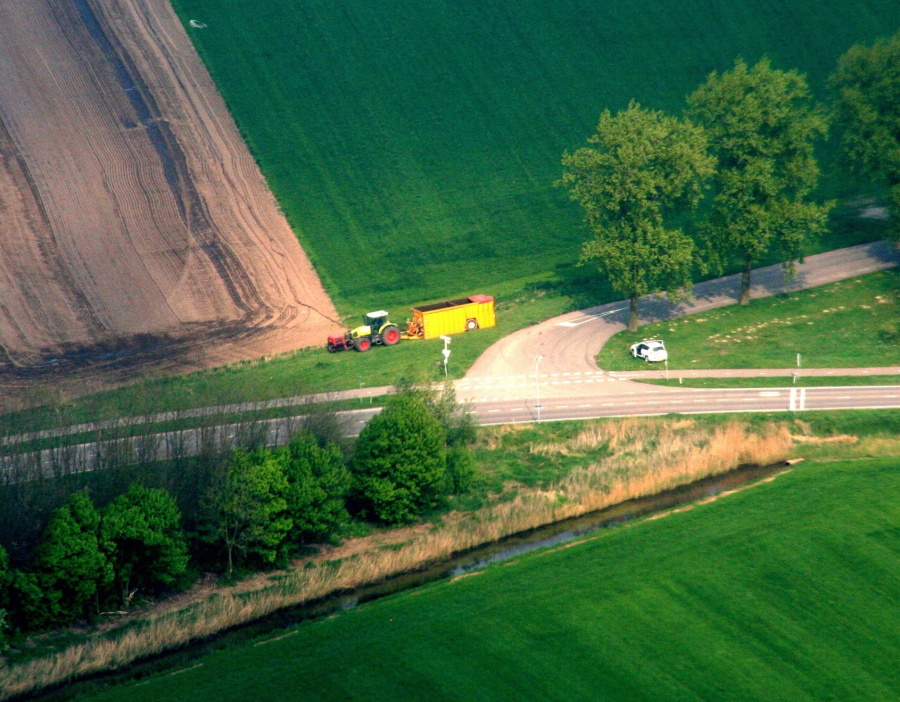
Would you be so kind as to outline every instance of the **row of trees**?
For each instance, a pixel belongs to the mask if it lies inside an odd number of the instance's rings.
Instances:
[[[126,606],[139,588],[172,587],[187,568],[188,550],[180,522],[180,513],[174,501],[165,491],[134,485],[102,510],[97,510],[86,491],[75,493],[52,517],[27,569],[15,570],[10,568],[6,552],[0,546],[0,605],[10,616],[10,624],[22,630],[34,630],[67,623],[84,616],[97,613],[105,606]]]
[[[195,561],[195,568],[224,563],[229,576],[238,564],[251,567],[282,563],[305,546],[327,542],[341,535],[353,518],[384,524],[406,523],[441,505],[447,495],[465,491],[475,472],[468,446],[475,434],[470,415],[456,403],[451,387],[439,392],[404,384],[381,412],[363,430],[352,451],[336,442],[335,423],[318,417],[318,426],[306,425],[286,446],[274,448],[257,447],[235,450],[225,460],[210,455],[195,467],[205,474],[200,502],[186,501],[192,513],[184,516],[168,490],[134,484],[98,510],[86,488],[70,494],[63,505],[52,513],[36,544],[19,555],[19,567],[11,566],[5,550],[0,546],[0,645],[6,625],[25,632],[61,625],[111,609],[127,608],[138,592],[151,594],[186,584],[189,560]],[[183,465],[185,480],[195,480],[190,467]]]
[[[559,182],[582,207],[594,238],[583,246],[582,261],[596,261],[615,289],[630,299],[629,330],[637,330],[637,298],[650,292],[667,291],[674,300],[688,295],[693,267],[698,257],[703,270],[721,272],[737,256],[742,266],[741,305],[749,302],[751,269],[768,251],[776,250],[789,276],[802,256],[804,240],[824,230],[831,204],[810,201],[820,175],[814,153],[815,142],[826,137],[830,116],[841,126],[844,152],[856,172],[882,180],[889,186],[895,237],[899,238],[900,204],[900,32],[893,39],[877,41],[872,47],[855,46],[842,59],[830,82],[838,98],[831,114],[812,101],[805,77],[794,71],[778,71],[766,58],[751,67],[739,59],[730,72],[712,74],[688,99],[682,119],[642,108],[636,103],[615,115],[605,110],[589,145],[563,157],[564,174]],[[680,225],[696,210],[711,180],[713,197],[693,240]]]

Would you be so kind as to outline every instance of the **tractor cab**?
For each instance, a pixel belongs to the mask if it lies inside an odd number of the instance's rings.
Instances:
[[[363,325],[371,328],[374,332],[378,332],[388,321],[389,313],[383,310],[366,313],[363,317]]]

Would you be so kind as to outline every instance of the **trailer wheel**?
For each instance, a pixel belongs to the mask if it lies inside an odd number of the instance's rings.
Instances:
[[[382,342],[384,345],[391,346],[396,345],[400,340],[400,334],[399,330],[396,326],[392,325],[384,329],[382,335]]]
[[[466,320],[466,331],[472,331],[478,329],[478,323],[475,318],[471,318]]]
[[[355,344],[355,349],[360,352],[364,352],[369,350],[371,346],[370,338],[363,337],[358,339]]]

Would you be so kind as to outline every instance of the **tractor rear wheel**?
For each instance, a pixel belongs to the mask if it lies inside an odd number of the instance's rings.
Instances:
[[[355,343],[355,349],[360,352],[368,351],[371,346],[371,342],[369,338],[363,337],[358,339]]]
[[[382,340],[384,345],[391,346],[395,345],[399,342],[401,337],[399,329],[394,325],[390,325],[383,330],[382,335]]]

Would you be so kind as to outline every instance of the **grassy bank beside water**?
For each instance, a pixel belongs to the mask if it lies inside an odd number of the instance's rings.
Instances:
[[[282,607],[306,601],[334,591],[376,581],[502,537],[724,472],[744,463],[768,463],[788,456],[792,445],[788,429],[769,424],[740,422],[698,423],[691,420],[638,419],[533,427],[497,427],[480,430],[476,454],[480,465],[473,494],[457,500],[457,510],[437,515],[430,525],[354,539],[311,560],[297,563],[289,572],[256,576],[233,587],[203,588],[179,598],[178,603],[144,611],[120,621],[114,618],[94,632],[80,635],[78,643],[60,646],[51,639],[17,651],[0,670],[0,690],[7,695],[93,672],[113,668],[260,617]]]
[[[79,695],[82,700],[171,700],[271,698],[317,700],[486,700],[657,699],[884,700],[900,697],[900,594],[895,586],[900,576],[900,467],[894,458],[858,462],[802,465],[762,485],[595,536],[578,543],[530,555],[467,578],[428,586],[204,657],[177,675],[160,675],[98,694]]]

